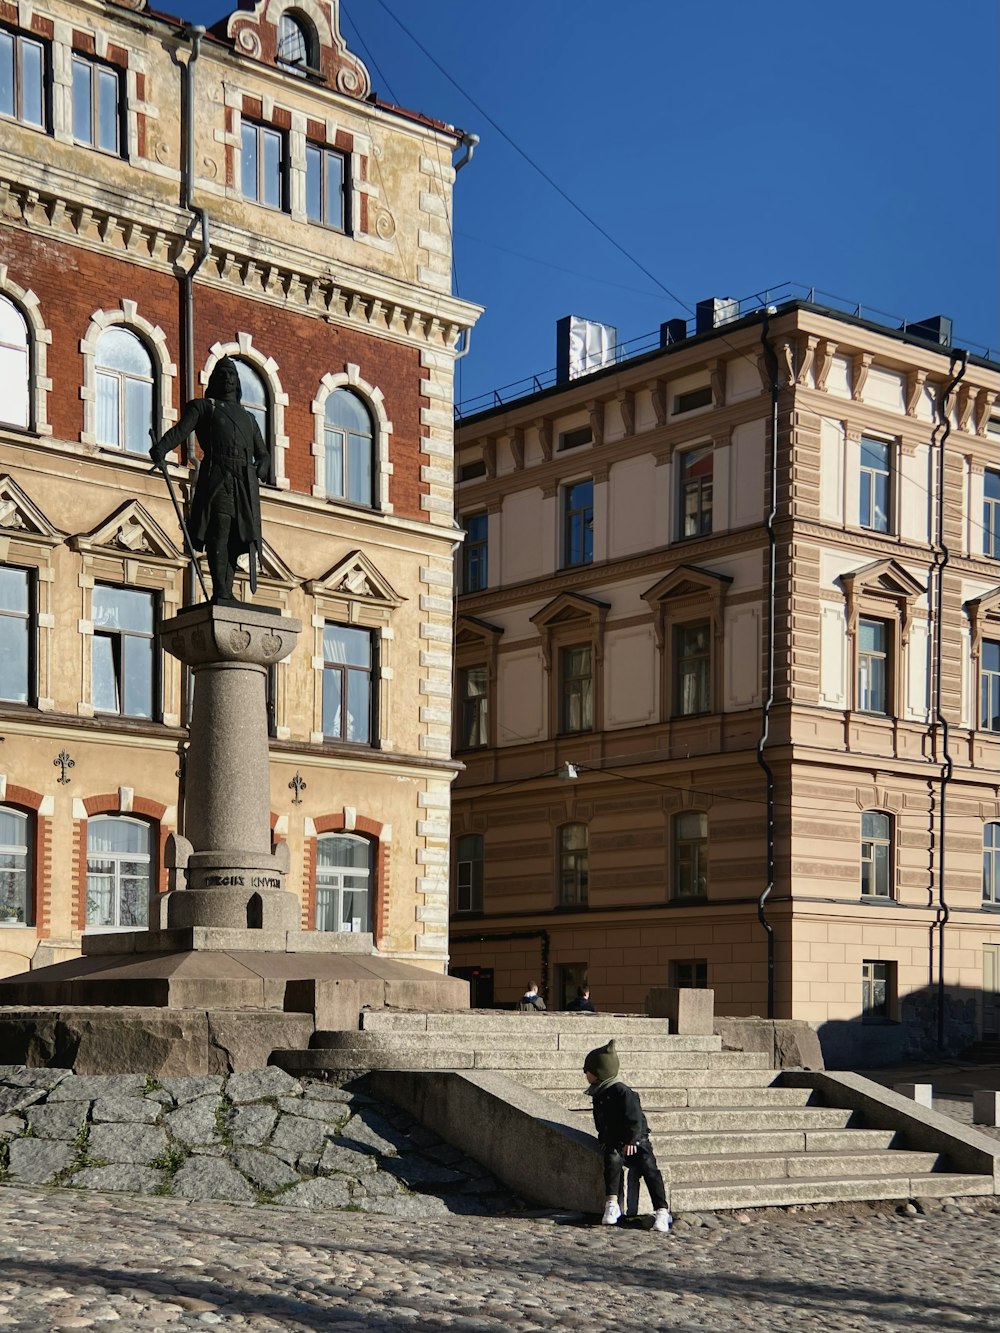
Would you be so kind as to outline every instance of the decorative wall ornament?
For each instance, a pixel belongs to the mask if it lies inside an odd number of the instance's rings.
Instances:
[[[75,761],[70,756],[68,752],[64,748],[53,761],[53,765],[61,768],[61,774],[57,781],[62,785],[67,785],[71,782],[71,778],[67,774],[67,770],[71,769],[75,767]]]
[[[298,805],[302,803],[301,796],[301,792],[307,789],[308,784],[302,778],[300,772],[297,771],[292,780],[291,779],[287,786],[295,792],[292,798],[292,803]]]

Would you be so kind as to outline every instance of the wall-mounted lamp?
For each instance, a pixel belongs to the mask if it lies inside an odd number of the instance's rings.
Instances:
[[[567,760],[560,769],[558,775],[560,780],[567,781],[576,780],[579,776],[579,772],[577,766]]]

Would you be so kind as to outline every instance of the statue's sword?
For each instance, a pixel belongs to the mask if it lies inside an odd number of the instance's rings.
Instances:
[[[202,574],[197,554],[194,549],[193,545],[179,501],[164,459],[154,465],[151,471],[161,472],[166,483],[178,523],[182,531],[187,552],[193,566],[206,602],[211,600],[209,593]],[[156,438],[151,429],[150,436],[155,444]]]

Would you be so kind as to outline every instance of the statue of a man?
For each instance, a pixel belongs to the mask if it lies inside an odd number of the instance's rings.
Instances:
[[[206,551],[212,583],[212,602],[232,602],[233,581],[239,557],[249,552],[252,586],[261,543],[259,484],[270,472],[270,456],[255,419],[241,404],[240,382],[236,363],[227,357],[220,360],[212,371],[204,398],[187,403],[180,421],[152,444],[150,452],[155,465],[162,466],[165,456],[184,442],[194,430],[204,455],[200,464],[188,525],[193,548]]]

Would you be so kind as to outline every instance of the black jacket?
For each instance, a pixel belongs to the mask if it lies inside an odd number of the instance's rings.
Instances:
[[[196,550],[204,549],[216,495],[226,483],[226,473],[235,480],[236,522],[239,542],[244,551],[261,543],[261,522],[258,481],[268,475],[270,463],[269,454],[253,416],[238,402],[205,397],[188,403],[179,422],[164,434],[150,451],[157,464],[194,431],[204,454],[198,473],[189,522],[190,535]]]
[[[593,1103],[592,1107],[598,1139],[606,1148],[619,1149],[628,1144],[637,1144],[648,1140],[649,1131],[638,1094],[625,1083],[616,1078],[588,1088]]]

